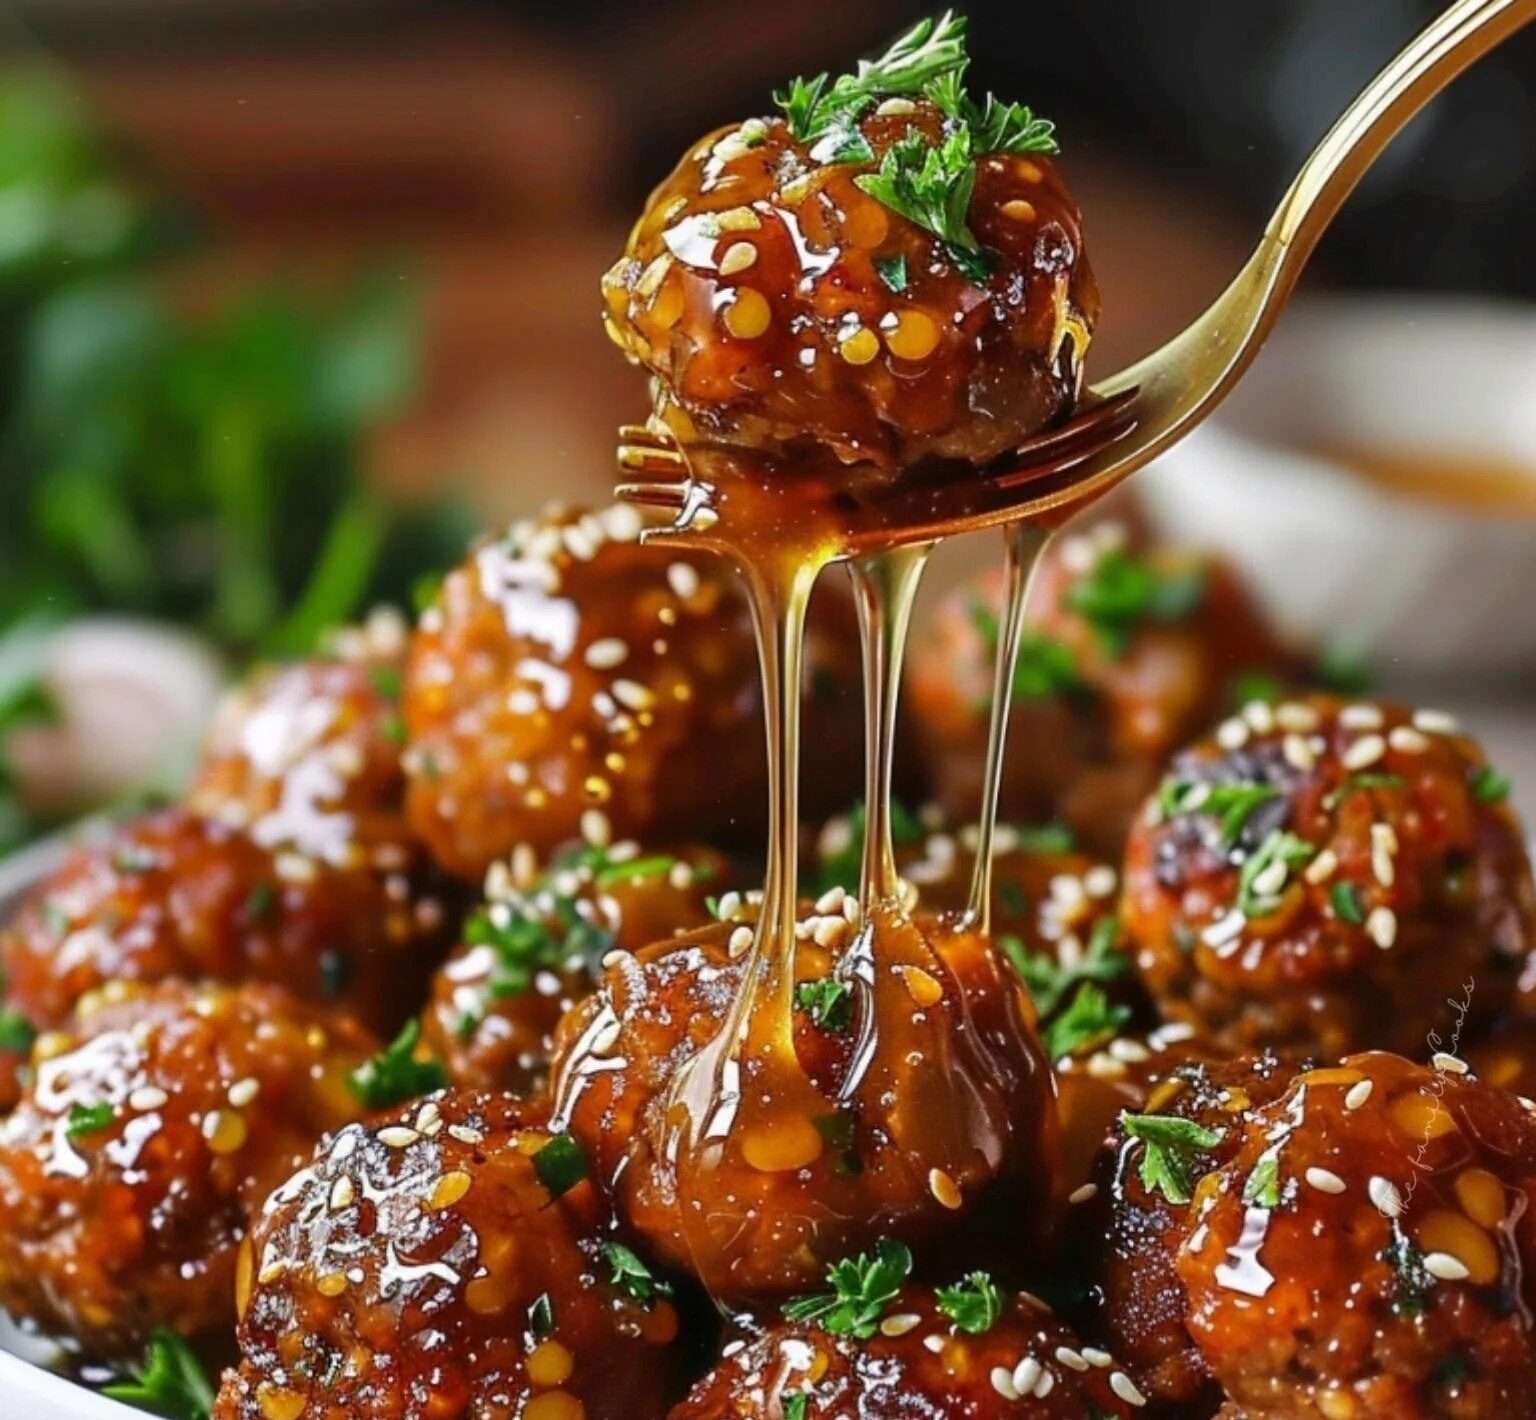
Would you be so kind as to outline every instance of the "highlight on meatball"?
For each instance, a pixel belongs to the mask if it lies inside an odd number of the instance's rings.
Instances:
[[[200,1338],[232,1326],[237,1255],[249,1223],[270,1190],[309,1157],[317,1139],[360,1111],[347,1077],[377,1048],[373,1036],[344,1017],[327,1015],[270,985],[224,987],[168,983],[150,988],[113,984],[94,994],[67,1028],[40,1037],[33,1055],[33,1079],[0,1129],[0,1306],[51,1334],[73,1338],[88,1355],[133,1356],[157,1327]]]
[[[615,950],[633,951],[712,921],[708,903],[725,891],[729,868],[724,857],[701,845],[670,852],[647,852],[631,839],[611,844],[589,843],[559,852],[546,868],[526,846],[487,872],[484,905],[465,922],[462,941],[435,976],[423,1021],[423,1036],[456,1085],[527,1092],[546,1083],[553,1033],[565,1011],[595,991],[607,956]]]
[[[697,1073],[743,984],[756,905],[733,892],[720,901],[721,926],[612,960],[599,992],[561,1024],[553,1069],[559,1115],[614,1192],[620,1217],[659,1261],[699,1275],[716,1295],[738,1300],[785,1294],[817,1279],[828,1261],[887,1235],[919,1248],[931,1241],[953,1259],[956,1243],[946,1225],[965,1214],[968,1252],[1005,1237],[1025,1254],[1050,1226],[1056,1179],[1054,1102],[1022,988],[987,940],[934,919],[881,911],[865,926],[854,898],[835,887],[798,924],[791,1051],[782,1057],[774,1018],[774,1054],[750,1058],[738,1069],[757,1089],[726,1085],[719,1115],[681,1118],[672,1093],[688,1071],[685,1097],[698,1101],[709,1077]],[[719,1140],[695,1174],[683,1176],[690,1155],[676,1131],[689,1126]],[[1007,1193],[1006,1219],[988,1210],[990,1200]]]
[[[1346,1415],[1361,1420],[1428,1420],[1428,1416],[1499,1417],[1536,1413],[1536,1347],[1533,1343],[1533,1248],[1526,1202],[1536,1181],[1536,1118],[1516,1097],[1477,1080],[1458,1057],[1441,1053],[1428,1068],[1382,1052],[1345,1058],[1339,1067],[1299,1078],[1287,1093],[1234,1126],[1235,1151],[1196,1188],[1177,1265],[1190,1301],[1188,1328],[1211,1371],[1243,1414],[1255,1420]]]
[[[319,1146],[311,1163],[273,1192],[249,1242],[238,1289],[240,1364],[226,1373],[214,1413],[218,1420],[345,1416],[355,1420],[402,1420],[406,1417],[517,1415],[529,1420],[664,1414],[675,1364],[678,1317],[667,1282],[613,1235],[602,1201],[568,1136],[551,1136],[543,1108],[494,1094],[449,1092],[433,1096],[384,1123],[348,1125]]]
[[[720,129],[695,146],[652,195],[621,257],[603,280],[606,328],[630,359],[655,375],[656,419],[686,448],[714,444],[788,464],[803,456],[820,465],[862,465],[880,478],[930,459],[985,464],[1068,410],[1076,394],[1099,299],[1084,251],[1079,211],[1055,164],[1053,126],[1022,106],[966,93],[964,21],[949,14],[921,24],[854,74],[797,79],[774,98],[780,112]]]
[[[410,824],[446,869],[472,881],[523,844],[544,857],[581,835],[583,815],[597,809],[617,839],[699,838],[721,829],[738,836],[761,825],[766,794],[766,757],[756,648],[746,602],[729,574],[707,559],[676,556],[639,546],[640,519],[619,504],[596,513],[553,508],[481,546],[447,578],[413,639],[404,696]],[[814,602],[807,648],[807,681],[821,712],[819,746],[807,760],[807,782],[845,802],[856,779],[861,728],[857,631],[847,602],[820,595]]]
[[[1165,1017],[1190,1023],[1235,1051],[1268,1044],[1308,1049],[1326,1057],[1370,1045],[1422,1056],[1428,1036],[1457,1026],[1461,999],[1473,1029],[1507,1003],[1536,937],[1536,899],[1521,828],[1506,801],[1507,783],[1449,718],[1435,712],[1316,697],[1250,705],[1173,761],[1163,785],[1137,818],[1127,847],[1123,915],[1141,974]]]
[[[84,843],[61,867],[29,892],[12,918],[0,928],[0,955],[7,1006],[38,1030],[61,1025],[81,996],[114,980],[153,982],[171,978],[277,982],[305,1000],[344,1007],[379,1031],[391,1031],[418,1006],[443,932],[444,904],[406,871],[334,866],[284,852],[270,853],[242,832],[178,808],[146,814],[114,828],[102,841]]]
[[[987,1272],[973,1272],[937,1288],[906,1282],[912,1259],[903,1247],[885,1241],[868,1253],[838,1262],[827,1271],[826,1290],[798,1298],[785,1307],[786,1317],[727,1353],[671,1414],[670,1420],[837,1420],[854,1415],[867,1420],[901,1420],[918,1415],[938,1420],[984,1420],[991,1416],[1046,1420],[1131,1416],[1147,1402],[1133,1375],[1107,1351],[1080,1343],[1036,1296],[1004,1292]]]
[[[1118,860],[1133,813],[1158,781],[1168,756],[1214,724],[1253,689],[1272,694],[1299,670],[1230,564],[1196,550],[1160,544],[1140,545],[1120,522],[1105,521],[1064,537],[1048,551],[1031,589],[1014,680],[1000,804],[1003,816],[1027,823],[1061,822],[1071,828],[1085,850]],[[954,821],[973,817],[980,801],[1003,581],[994,571],[953,592],[915,635],[906,686],[914,727],[941,808]]]

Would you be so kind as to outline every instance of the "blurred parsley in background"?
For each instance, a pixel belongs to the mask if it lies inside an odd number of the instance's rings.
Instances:
[[[344,296],[318,301],[286,288],[246,293],[210,315],[188,316],[167,296],[161,276],[176,252],[194,241],[194,224],[106,144],[77,95],[51,73],[0,74],[0,736],[0,853],[34,831],[13,790],[4,747],[11,730],[51,713],[47,698],[16,651],[35,644],[37,627],[95,611],[136,614],[194,629],[236,667],[254,656],[303,654],[330,628],[380,600],[406,605],[415,579],[458,558],[472,526],[467,509],[450,500],[402,508],[371,490],[359,469],[365,434],[404,405],[415,387],[419,330],[411,288],[392,274],[358,279]]]

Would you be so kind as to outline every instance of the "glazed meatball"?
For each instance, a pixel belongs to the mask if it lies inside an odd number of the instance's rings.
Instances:
[[[1065,538],[1048,553],[1031,590],[1015,679],[1001,795],[1002,814],[1022,822],[1068,824],[1086,850],[1118,860],[1135,811],[1157,782],[1168,755],[1214,724],[1246,687],[1268,689],[1293,677],[1296,667],[1229,564],[1184,548],[1133,545],[1119,523],[1106,522]],[[1001,574],[989,574],[949,596],[914,640],[908,691],[917,737],[945,813],[956,821],[974,815],[980,798],[1002,586]]]
[[[1372,1045],[1422,1055],[1429,1033],[1456,1025],[1451,1006],[1474,984],[1469,1011],[1474,1026],[1510,1000],[1522,961],[1536,939],[1536,902],[1521,831],[1477,745],[1440,714],[1319,697],[1271,706],[1255,702],[1175,760],[1161,788],[1138,817],[1127,849],[1123,916],[1144,979],[1165,1017],[1190,1022],[1234,1050],[1272,1044],[1312,1050],[1323,1056]]]
[[[608,332],[630,358],[653,374],[659,420],[685,447],[711,444],[766,453],[775,461],[864,466],[877,479],[929,458],[984,463],[1005,452],[1067,409],[1075,397],[1099,298],[1084,254],[1079,212],[1050,156],[1055,142],[1006,139],[969,119],[958,83],[966,58],[948,16],[945,39],[955,41],[949,97],[878,98],[878,82],[829,129],[814,108],[724,128],[700,141],[653,194],[622,256],[603,281]],[[968,198],[948,233],[903,214],[891,193],[926,163]]]
[[[347,1078],[377,1047],[373,1037],[344,1017],[333,1018],[269,985],[222,987],[168,983],[149,988],[112,984],[83,1004],[68,1028],[40,1037],[34,1053],[32,1083],[0,1129],[0,1305],[46,1331],[74,1338],[89,1355],[133,1355],[158,1326],[193,1338],[231,1326],[237,1254],[248,1224],[270,1189],[308,1158],[318,1137],[358,1113]]]
[[[860,932],[856,904],[838,888],[797,926],[791,1031],[773,1014],[755,1014],[744,1034],[772,1047],[718,1064],[721,1028],[747,977],[751,906],[732,893],[720,904],[726,923],[613,962],[598,994],[561,1024],[554,1070],[558,1111],[616,1194],[620,1214],[659,1259],[699,1274],[717,1296],[738,1300],[783,1293],[814,1283],[828,1261],[886,1234],[918,1244],[935,1238],[958,1211],[968,1210],[967,1246],[985,1248],[987,1186],[1006,1176],[1012,1204],[1001,1224],[1025,1250],[1046,1226],[1055,1178],[1055,1118],[1047,1071],[1027,1022],[1028,1000],[988,941],[933,920],[880,913]],[[711,1070],[723,1070],[724,1094],[710,1098]],[[713,1140],[700,1154],[679,1130]],[[954,1237],[938,1240],[953,1257]]]
[[[766,761],[756,649],[746,602],[726,573],[703,561],[639,547],[640,522],[631,509],[618,505],[598,513],[552,510],[483,545],[447,579],[414,638],[406,682],[408,809],[412,825],[446,869],[473,881],[522,843],[544,856],[582,835],[583,815],[599,813],[616,837],[687,838],[727,828],[739,834],[760,825],[766,796]],[[857,630],[846,602],[818,596],[808,652],[808,676],[826,768],[817,772],[808,761],[806,780],[845,802],[857,771],[859,726]]]
[[[631,839],[607,848],[591,844],[559,854],[548,868],[541,871],[531,851],[515,853],[510,864],[496,866],[487,874],[485,905],[466,922],[463,941],[435,976],[422,1034],[456,1085],[528,1092],[546,1082],[552,1033],[566,1010],[595,991],[605,957],[615,949],[632,951],[712,920],[706,902],[726,890],[726,859],[704,846],[663,853],[644,852]]]
[[[265,850],[346,870],[367,866],[398,872],[410,866],[413,854],[404,820],[403,721],[399,708],[401,669],[394,661],[313,660],[263,669],[227,697],[217,713],[205,747],[203,763],[186,803],[194,812],[246,833]]]
[[[1526,1202],[1536,1181],[1536,1119],[1514,1096],[1471,1078],[1455,1056],[1437,1056],[1435,1069],[1376,1053],[1347,1058],[1324,1079],[1303,1076],[1284,1096],[1242,1121],[1238,1147],[1219,1171],[1201,1180],[1177,1265],[1190,1299],[1188,1327],[1211,1370],[1250,1420],[1326,1420],[1343,1415],[1355,1420],[1503,1417],[1536,1413],[1536,1340],[1531,1331],[1533,1240]]]
[[[880,1303],[851,1316],[833,1315],[825,1326],[782,1321],[726,1356],[670,1414],[669,1420],[774,1420],[794,1414],[808,1420],[910,1420],[984,1420],[991,1416],[1035,1420],[1083,1420],[1134,1415],[1146,1402],[1137,1382],[1108,1352],[1082,1344],[1034,1296],[1002,1294],[985,1274],[973,1274],[947,1288],[910,1285],[876,1291]],[[844,1265],[867,1273],[875,1258],[866,1256]]]
[[[173,978],[279,982],[303,999],[345,1006],[378,1030],[391,1031],[417,1007],[437,956],[445,909],[435,893],[419,892],[410,874],[335,866],[263,848],[244,833],[178,809],[148,814],[115,829],[105,841],[81,847],[60,869],[29,893],[15,917],[0,932],[8,1005],[39,1030],[61,1024],[82,995],[112,980],[156,981]]]
[[[600,1197],[546,1132],[544,1111],[501,1094],[440,1093],[382,1125],[351,1124],[322,1143],[312,1163],[274,1191],[251,1235],[238,1293],[240,1365],[226,1373],[214,1414],[220,1420],[347,1416],[351,1420],[479,1420],[516,1415],[532,1420],[659,1416],[667,1403],[679,1320],[666,1283],[612,1236]]]

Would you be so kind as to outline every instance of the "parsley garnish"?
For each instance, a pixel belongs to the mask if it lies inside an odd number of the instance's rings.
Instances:
[[[617,1242],[609,1241],[600,1244],[600,1250],[611,1269],[611,1282],[628,1297],[640,1304],[648,1306],[659,1296],[670,1296],[672,1288],[669,1283],[654,1276],[644,1262],[629,1247]]]
[[[1491,804],[1501,802],[1507,798],[1512,788],[1512,782],[1508,776],[1500,772],[1490,765],[1485,764],[1477,768],[1471,777],[1470,786],[1474,798],[1482,803]]]
[[[411,1019],[388,1047],[351,1072],[347,1079],[353,1092],[366,1109],[383,1109],[441,1088],[448,1082],[444,1067],[436,1060],[417,1060],[415,1054],[420,1035],[420,1022]]]
[[[1054,1061],[1096,1046],[1114,1035],[1131,1016],[1129,1006],[1111,1003],[1103,990],[1087,981],[1078,987],[1076,994],[1066,1009],[1042,1028],[1041,1037],[1049,1058]]]
[[[1228,848],[1236,844],[1250,815],[1259,806],[1280,796],[1279,791],[1271,785],[1248,782],[1217,784],[1198,784],[1170,777],[1163,782],[1158,795],[1158,805],[1164,820],[1190,812],[1198,812],[1219,820],[1221,845]]]
[[[783,1420],[806,1420],[808,1401],[808,1394],[802,1390],[781,1396],[780,1402]]]
[[[1330,896],[1335,916],[1340,920],[1352,925],[1360,925],[1365,921],[1365,915],[1358,889],[1352,882],[1340,881],[1333,885]]]
[[[1125,974],[1129,965],[1127,957],[1117,948],[1118,920],[1112,917],[1100,919],[1095,925],[1086,948],[1072,965],[1065,965],[1048,953],[1027,951],[1021,939],[1012,935],[999,938],[1000,945],[1025,983],[1042,1017],[1052,1016],[1074,987],[1084,982],[1108,982]]]
[[[1423,1315],[1434,1280],[1423,1264],[1425,1255],[1406,1238],[1399,1233],[1381,1254],[1382,1259],[1391,1265],[1396,1275],[1396,1283],[1392,1304],[1393,1310],[1402,1316],[1411,1318]]]
[[[1242,1192],[1242,1201],[1272,1209],[1278,1207],[1280,1200],[1279,1165],[1278,1152],[1272,1148],[1260,1157],[1250,1172]]]
[[[867,1339],[874,1335],[884,1311],[896,1297],[913,1267],[910,1249],[898,1242],[882,1239],[871,1253],[834,1263],[826,1269],[830,1292],[798,1297],[783,1306],[783,1315],[790,1321],[816,1323],[831,1334]]]
[[[1279,905],[1279,897],[1261,896],[1255,887],[1256,880],[1277,860],[1293,866],[1309,862],[1316,854],[1315,846],[1286,831],[1274,830],[1243,864],[1240,872],[1238,905],[1247,918],[1263,917],[1274,911]]]
[[[1075,655],[1070,647],[1049,635],[1026,626],[1022,629],[1012,686],[1013,697],[1021,699],[1044,698],[1080,690],[1083,684],[1077,670]],[[971,621],[989,653],[996,655],[1000,632],[997,616],[980,601],[972,601],[970,608]]]
[[[1074,831],[1067,825],[1059,823],[1049,823],[1036,826],[1026,826],[1010,825],[1017,850],[1025,853],[1039,855],[1064,854],[1073,852],[1076,845]]]
[[[530,1306],[528,1314],[530,1334],[537,1340],[543,1339],[553,1332],[555,1325],[554,1305],[548,1292],[544,1292]]]
[[[379,664],[370,667],[368,674],[371,683],[376,692],[385,700],[398,700],[402,692],[403,680],[400,670],[391,665]]]
[[[957,1329],[972,1334],[980,1334],[989,1330],[1001,1315],[1003,1298],[987,1272],[971,1272],[959,1285],[937,1289],[936,1297],[938,1309],[951,1320]]]
[[[1173,1116],[1121,1114],[1121,1124],[1126,1134],[1144,1142],[1138,1176],[1149,1191],[1161,1192],[1167,1201],[1175,1205],[1187,1204],[1192,1198],[1195,1159],[1221,1142],[1225,1132],[1206,1128],[1193,1121]]]
[[[1145,558],[1116,547],[1104,552],[1090,569],[1068,586],[1064,603],[1092,623],[1110,656],[1123,656],[1135,628],[1146,619],[1166,623],[1184,620],[1198,608],[1204,593],[1204,571],[1198,568],[1176,573],[1161,572]]]
[[[0,1010],[0,1051],[24,1054],[29,1051],[36,1034],[35,1030],[27,1019],[14,1009]]]
[[[533,1166],[538,1177],[551,1194],[558,1198],[587,1177],[588,1169],[586,1157],[580,1144],[568,1132],[552,1136],[532,1157]]]
[[[877,172],[858,175],[853,181],[862,191],[941,240],[950,258],[971,279],[981,283],[990,273],[990,264],[967,220],[976,177],[970,129],[960,128],[949,133],[938,145],[930,145],[922,132],[914,129],[887,149]]]
[[[66,1131],[68,1138],[74,1141],[88,1135],[97,1133],[110,1127],[116,1118],[115,1107],[109,1103],[104,1102],[91,1105],[75,1104],[70,1111]]]
[[[889,290],[898,294],[906,290],[909,282],[906,256],[902,252],[890,257],[876,257],[873,262],[878,275]]]
[[[833,1033],[840,1033],[846,1030],[851,1018],[851,992],[847,984],[830,977],[799,982],[795,991],[795,1007],[804,1012],[818,1029]]]
[[[276,889],[270,883],[261,883],[252,888],[248,894],[245,903],[246,916],[252,922],[264,922],[270,918],[277,902]]]
[[[103,1394],[173,1420],[208,1420],[215,1398],[214,1389],[195,1353],[181,1337],[162,1327],[154,1332],[148,1346],[143,1366],[131,1369],[133,1379],[103,1387]]]
[[[857,1116],[852,1110],[842,1109],[817,1118],[813,1123],[828,1148],[836,1157],[835,1172],[840,1175],[851,1176],[861,1173],[863,1168],[862,1160],[856,1149]]]
[[[1236,711],[1253,702],[1275,705],[1284,695],[1284,685],[1276,675],[1259,668],[1248,668],[1235,673],[1229,685],[1228,693],[1230,706]]]
[[[1319,654],[1314,673],[1318,684],[1322,687],[1342,695],[1358,695],[1366,693],[1373,687],[1376,676],[1362,648],[1343,642],[1336,642],[1325,646]]]
[[[621,882],[648,877],[665,876],[680,860],[670,855],[653,855],[648,857],[638,857],[620,862],[608,863],[596,872],[595,881],[598,888],[607,888]]]

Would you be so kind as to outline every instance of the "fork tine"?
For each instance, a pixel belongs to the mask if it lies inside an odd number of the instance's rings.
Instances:
[[[622,501],[652,507],[680,510],[688,503],[688,484],[684,481],[670,483],[658,482],[622,482],[615,488],[616,496]]]
[[[1034,461],[1036,457],[1052,450],[1062,444],[1074,442],[1105,424],[1114,422],[1121,417],[1124,407],[1138,392],[1135,387],[1131,387],[1081,410],[1065,423],[1025,441],[1007,456],[1011,459]]]
[[[658,447],[625,443],[618,446],[617,461],[622,470],[638,472],[684,474],[688,466],[682,454],[676,451]]]
[[[1127,436],[1137,427],[1137,420],[1128,409],[1117,419],[1104,421],[1092,430],[1085,431],[1074,441],[1063,444],[1044,458],[1031,458],[1021,466],[995,475],[989,480],[996,488],[1005,491],[1062,474],[1087,461]]]
[[[659,431],[648,424],[626,424],[619,427],[618,436],[621,442],[649,445],[660,448],[668,448],[675,447],[675,441],[670,434]]]

